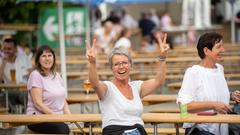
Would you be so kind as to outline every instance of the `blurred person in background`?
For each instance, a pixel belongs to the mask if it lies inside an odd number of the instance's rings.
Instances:
[[[143,52],[149,53],[154,52],[156,52],[157,48],[156,44],[155,44],[151,41],[151,37],[147,36],[143,37],[143,38],[141,42],[141,49],[139,49]]]
[[[116,42],[114,48],[118,48],[123,50],[123,51],[127,52],[132,55],[134,55],[134,52],[133,52],[131,43],[130,38],[132,34],[132,31],[130,29],[124,28],[121,33],[118,40]]]
[[[122,11],[121,24],[122,26],[128,29],[132,29],[137,28],[137,24],[138,25],[136,20],[128,13],[127,12],[127,11],[123,9]]]
[[[152,36],[152,32],[153,30],[156,26],[154,22],[152,22],[152,21],[147,13],[143,12],[141,13],[141,17],[138,23],[138,27],[139,27],[141,31],[142,37],[149,36],[151,37]]]
[[[211,0],[183,0],[182,3],[182,25],[185,26],[194,26],[196,28],[201,28],[210,27],[211,25]]]
[[[239,10],[236,15],[235,19],[236,27],[236,42],[240,43],[240,10]]]
[[[159,27],[160,26],[160,22],[159,17],[155,9],[150,9],[149,12],[150,20],[154,23],[156,27]]]
[[[0,43],[0,60],[3,58],[4,54],[2,50],[2,45]]]
[[[98,29],[94,32],[94,37],[96,38],[97,42],[97,47],[98,53],[103,53],[108,54],[113,47],[114,45],[114,43],[116,39],[117,35],[116,31],[113,30],[113,23],[110,21],[106,21],[105,23],[104,21],[103,27],[102,27]]]
[[[94,15],[93,25],[93,30],[100,28],[102,25],[102,14],[99,8],[98,8],[94,10],[96,11],[94,13],[95,17]]]
[[[161,17],[160,21],[160,25],[163,30],[164,30],[172,26],[173,25],[171,17],[167,11],[165,11]]]
[[[0,81],[6,83],[16,83],[18,84],[23,83],[27,83],[27,79],[29,75],[32,70],[32,63],[25,54],[26,53],[19,53],[17,50],[17,45],[16,41],[12,38],[5,38],[3,41],[2,47],[4,55],[1,62],[0,71]],[[26,100],[26,92],[19,91],[14,89],[10,89],[12,90],[8,90],[9,104],[10,112],[15,113],[17,113],[17,109],[16,105],[21,104],[19,105],[24,105],[24,103]],[[12,72],[14,71],[13,75],[11,77],[11,72]]]

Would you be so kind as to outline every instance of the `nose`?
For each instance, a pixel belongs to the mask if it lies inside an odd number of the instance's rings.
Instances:
[[[223,52],[225,52],[225,48],[223,46],[221,50]]]
[[[52,57],[48,56],[47,55],[46,60],[50,60],[51,58]]]
[[[123,67],[124,63],[122,62],[120,62],[119,65],[119,67]]]

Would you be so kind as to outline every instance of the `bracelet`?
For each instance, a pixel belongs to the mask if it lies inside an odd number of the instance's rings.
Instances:
[[[165,61],[166,59],[166,57],[164,56],[157,56],[157,60],[160,61]]]

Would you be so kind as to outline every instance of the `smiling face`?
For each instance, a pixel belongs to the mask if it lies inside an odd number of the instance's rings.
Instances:
[[[46,50],[44,51],[43,52],[40,56],[39,61],[40,64],[42,69],[45,71],[50,72],[54,62],[54,58],[53,54],[49,51]]]
[[[131,69],[131,63],[129,61],[128,57],[124,55],[114,55],[112,58],[112,69],[115,79],[120,80],[128,80],[129,78],[129,73]]]
[[[5,56],[5,57],[10,58],[15,57],[17,50],[17,49],[14,44],[15,43],[9,42],[4,42],[3,45],[2,50],[3,48],[3,52]]]
[[[222,57],[225,50],[224,51],[223,42],[222,40],[219,42],[215,43],[212,49],[213,50],[211,50],[207,48],[205,48],[206,50],[205,49],[206,58],[207,58],[214,62],[214,63],[222,61],[223,59]]]

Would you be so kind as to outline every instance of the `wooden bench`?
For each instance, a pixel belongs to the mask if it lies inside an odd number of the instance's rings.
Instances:
[[[187,68],[199,63],[200,59],[197,53],[196,47],[183,46],[179,46],[169,51],[168,56],[166,60],[167,64],[166,84],[176,82],[182,81],[185,72]],[[68,92],[74,93],[78,92],[82,86],[81,81],[88,78],[88,62],[85,56],[85,51],[83,51],[79,48],[66,48],[66,52],[71,52],[66,54],[66,63],[68,83],[70,87],[76,87],[74,88],[70,88]],[[156,74],[158,62],[156,61],[156,57],[160,54],[157,52],[149,53],[138,51],[137,50],[133,56],[133,69],[131,72],[131,80],[144,80],[153,78]],[[226,50],[223,57],[224,61],[220,62],[224,67],[225,76],[227,80],[240,80],[240,68],[236,68],[240,66],[239,60],[240,62],[240,45],[230,44],[232,43],[225,43],[224,46]],[[108,59],[106,54],[98,54],[98,74],[100,80],[108,80],[112,79],[113,75],[109,66]],[[59,68],[59,57],[57,57],[57,67]]]
[[[101,123],[101,115],[99,114],[66,114],[62,115],[52,114],[47,114],[45,115],[0,115],[0,121],[2,124],[4,129],[5,128],[10,128],[22,125],[26,125],[30,124],[46,122],[86,122],[90,123],[89,126],[89,130],[91,133],[92,129],[92,124],[95,123]],[[232,114],[230,115],[223,114],[219,114],[212,116],[200,116],[196,114],[188,114],[188,117],[185,119],[181,118],[178,113],[144,113],[143,115],[142,113],[142,118],[145,123],[149,123],[153,124],[154,131],[158,129],[157,125],[163,123],[170,123],[175,124],[176,128],[176,134],[178,133],[179,125],[186,122],[191,123],[240,123],[240,117],[237,115]],[[155,135],[157,135],[157,133],[155,132]]]
[[[177,108],[173,109],[155,109],[148,111],[151,113],[178,113],[181,111]]]
[[[163,128],[159,127],[158,130],[158,134],[165,134],[169,135],[176,134],[176,129],[174,128]],[[89,128],[83,128],[83,132],[78,128],[73,128],[75,129],[71,129],[71,131],[74,135],[79,134],[84,132],[85,133],[89,133]],[[101,134],[102,132],[102,128],[96,128],[98,127],[92,129],[93,133]],[[153,133],[153,128],[145,128],[145,129],[148,135],[149,134],[153,134],[154,132]],[[186,131],[182,128],[180,128],[179,131],[180,134],[184,134],[185,132]]]
[[[8,109],[4,107],[0,107],[0,114],[4,114],[8,112]]]
[[[151,94],[153,95],[149,95],[143,98],[142,101],[144,105],[149,105],[162,103],[171,102],[175,102],[177,97],[177,95],[173,94]],[[98,98],[96,94],[87,94],[89,95],[83,94],[80,94],[76,95],[69,95],[67,99],[66,99],[69,105],[70,104],[80,103],[91,102],[97,102]]]

